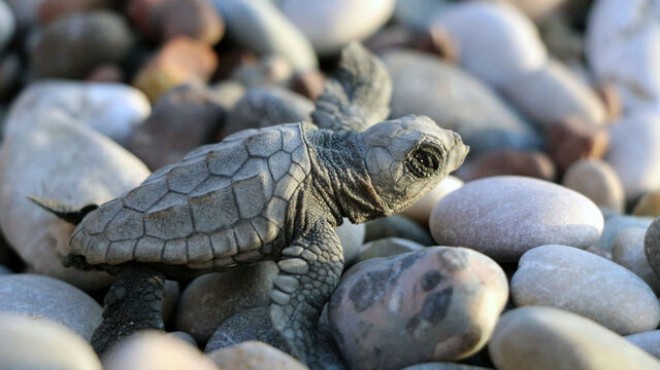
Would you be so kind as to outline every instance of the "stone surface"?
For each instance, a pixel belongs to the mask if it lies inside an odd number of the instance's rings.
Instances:
[[[392,0],[338,0],[330,2],[318,2],[302,0],[280,0],[275,3],[282,12],[310,41],[316,52],[320,55],[326,55],[338,52],[350,42],[363,40],[385,24],[392,15],[396,1]]]
[[[433,25],[435,27],[443,27],[457,44],[460,64],[469,71],[491,86],[497,89],[503,88],[510,82],[522,75],[530,73],[543,67],[547,61],[547,52],[534,25],[526,16],[513,6],[505,2],[466,2],[454,6],[440,13]]]
[[[386,238],[371,241],[361,246],[360,252],[352,263],[358,263],[362,261],[374,258],[388,257],[410,252],[416,252],[425,249],[425,246],[410,240],[396,237],[390,237]]]
[[[476,352],[485,345],[508,296],[508,288],[505,274],[494,261],[479,253],[465,248],[432,247],[423,251],[404,254],[389,258],[371,259],[354,266],[345,274],[330,301],[329,317],[333,334],[349,368],[374,369],[395,369],[421,362],[437,360],[458,360]]]
[[[644,247],[647,260],[650,266],[656,275],[660,277],[660,217],[654,219],[648,227],[645,235],[644,242]]]
[[[208,370],[220,370],[212,361],[196,348],[190,345],[181,339],[158,332],[144,331],[128,337],[116,344],[103,358],[103,369],[108,370],[174,370],[185,369]]]
[[[457,67],[428,54],[413,51],[393,50],[380,55],[391,75],[393,86],[391,102],[391,116],[396,117],[408,114],[421,114],[428,115],[441,126],[458,132],[469,147],[472,156],[491,150],[504,148],[535,149],[540,148],[542,139],[531,127],[518,116],[491,90],[477,79]]]
[[[561,121],[549,126],[545,131],[547,147],[547,151],[560,172],[564,171],[572,164],[582,159],[599,159],[603,157],[608,149],[610,140],[608,128],[569,117],[565,120]]]
[[[114,198],[139,184],[149,173],[148,169],[133,156],[106,137],[101,135],[77,122],[76,111],[58,108],[48,104],[40,106],[39,94],[28,91],[23,93],[14,103],[7,119],[4,142],[0,156],[0,225],[6,238],[32,271],[61,279],[84,289],[97,289],[109,283],[109,276],[104,273],[63,268],[61,260],[69,249],[68,240],[73,226],[59,219],[30,201],[29,196],[52,199],[69,204],[73,207],[82,207],[91,203],[99,204]]]
[[[237,66],[233,68],[230,75],[230,79],[238,81],[248,88],[276,86],[284,86],[293,78],[294,74],[293,68],[287,60],[280,56],[276,55],[271,55],[255,59],[241,60]]]
[[[11,40],[14,35],[15,30],[16,26],[16,22],[12,10],[4,1],[0,1],[0,53]]]
[[[156,169],[168,164],[179,162],[190,151],[204,144],[210,143],[225,119],[227,113],[213,91],[205,86],[194,84],[184,84],[173,88],[160,98],[155,104],[150,115],[135,131],[128,141],[127,148],[144,162],[150,169]]]
[[[190,333],[200,345],[206,342],[220,324],[239,311],[249,308],[268,304],[273,279],[277,274],[278,270],[276,264],[272,262],[264,262],[253,266],[200,276],[191,282],[183,292],[179,300],[176,318],[176,329]]]
[[[607,218],[601,236],[596,244],[597,247],[607,252],[611,252],[613,248],[618,233],[624,229],[630,227],[637,227],[646,229],[650,225],[653,220],[652,218],[623,215],[615,215]]]
[[[653,330],[651,331],[643,332],[630,335],[624,337],[631,343],[645,351],[657,359],[660,359],[660,330]]]
[[[554,180],[556,173],[555,164],[545,152],[539,151],[508,149],[492,150],[479,156],[474,156],[456,171],[455,175],[466,182],[486,177],[509,175],[523,176],[536,178],[550,181]]]
[[[605,161],[598,159],[584,159],[576,162],[567,168],[562,179],[562,185],[566,187],[574,190],[584,195],[600,207],[608,209],[615,212],[623,213],[625,203],[623,186],[618,176],[611,166]]]
[[[100,324],[102,308],[95,300],[77,288],[62,281],[45,276],[33,274],[13,274],[11,275],[0,276],[0,294],[3,298],[0,302],[0,312],[11,312],[25,315],[35,318],[44,318],[60,323],[86,340],[90,339],[95,328]]]
[[[212,1],[226,22],[228,37],[232,39],[239,44],[261,55],[280,55],[290,62],[295,71],[304,71],[317,69],[318,63],[314,50],[309,40],[304,36],[302,32],[287,19],[271,1],[219,0]]]
[[[617,263],[628,269],[644,280],[654,291],[656,294],[660,293],[660,279],[652,270],[646,257],[644,246],[644,239],[646,232],[646,228],[633,227],[622,229],[617,235],[612,250],[612,260]]]
[[[632,211],[632,215],[638,216],[655,217],[660,216],[660,190],[653,190],[644,194],[636,204]]]
[[[267,344],[257,341],[249,341],[216,350],[208,354],[211,359],[220,369],[227,370],[258,370],[262,369],[281,370],[304,370],[308,368],[291,356]]]
[[[364,238],[364,243],[384,238],[396,237],[410,240],[423,245],[429,245],[433,244],[433,240],[426,228],[403,216],[394,215],[388,217],[376,219],[365,223],[365,228],[366,232]]]
[[[569,312],[547,307],[526,307],[515,309],[505,313],[500,319],[489,344],[489,352],[497,369],[506,370],[523,369],[546,370],[566,369],[579,370],[617,370],[622,369],[637,370],[660,369],[660,362],[613,332],[587,319]]]
[[[362,247],[366,232],[366,228],[364,223],[360,224],[352,224],[349,219],[344,219],[342,224],[335,229],[342,245],[345,263],[348,263],[356,258]]]
[[[100,9],[106,6],[105,0],[44,0],[39,6],[37,10],[39,23],[43,25],[56,21],[58,19],[73,13],[81,13]]]
[[[620,178],[623,184],[627,201],[632,201],[637,199],[647,192],[660,188],[660,166],[656,166],[660,159],[660,113],[638,112],[633,112],[611,126],[610,133],[611,141],[610,148],[605,158],[612,166]]]
[[[501,262],[515,262],[527,250],[545,244],[564,244],[582,248],[586,248],[597,241],[603,229],[603,217],[597,206],[587,198],[576,192],[556,184],[532,178],[513,176],[498,176],[472,181],[446,196],[435,207],[431,215],[430,230],[436,242],[440,245],[464,246],[475,249]]]
[[[431,362],[427,363],[418,364],[414,365],[403,368],[400,370],[493,370],[490,368],[482,367],[456,363],[446,362]]]
[[[448,175],[431,191],[408,208],[400,212],[400,214],[417,222],[421,225],[426,226],[428,225],[430,215],[433,208],[436,203],[445,196],[455,190],[463,186],[463,181],[456,176]]]
[[[47,369],[86,370],[102,370],[101,362],[90,345],[80,336],[64,326],[55,322],[26,315],[13,314],[2,312],[0,316],[0,336],[6,339],[0,347],[0,363],[4,369]]]
[[[511,293],[514,303],[518,306],[548,306],[570,311],[590,319],[622,335],[655,329],[660,321],[660,306],[654,292],[644,281],[629,270],[611,261],[574,247],[558,245],[544,245],[528,251],[521,257],[518,269],[511,279]]]
[[[185,36],[205,42],[211,45],[217,44],[221,39],[224,34],[224,22],[219,13],[210,0],[175,0],[170,2],[165,7],[160,20],[160,27],[163,39],[172,39],[181,36]]]
[[[201,41],[182,36],[167,41],[158,51],[149,62],[143,65],[134,78],[133,85],[145,93],[153,103],[165,93],[176,86],[185,83],[206,83],[217,67],[218,62],[217,57],[212,47]]]
[[[103,10],[81,13],[75,13],[65,16],[46,26],[42,32],[38,34],[30,50],[29,56],[31,72],[36,78],[46,78],[51,77],[75,79],[84,77],[96,67],[103,64],[121,62],[129,52],[133,42],[131,34],[125,20],[117,14]]]

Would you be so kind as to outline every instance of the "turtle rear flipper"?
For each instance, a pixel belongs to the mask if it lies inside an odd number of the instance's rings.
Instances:
[[[315,103],[315,109],[312,114],[312,119],[319,127],[334,130],[343,130],[362,131],[368,127],[387,118],[389,114],[389,106],[392,89],[392,84],[390,76],[382,62],[358,43],[353,42],[342,50],[339,67],[334,77],[327,80],[322,94]]]
[[[61,219],[74,225],[78,225],[87,214],[99,207],[97,204],[90,204],[78,209],[69,205],[61,203],[55,200],[37,197],[35,196],[27,196],[30,200],[44,209],[55,215]]]

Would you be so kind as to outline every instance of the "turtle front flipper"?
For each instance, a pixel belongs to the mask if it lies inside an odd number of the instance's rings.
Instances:
[[[165,280],[163,274],[151,268],[135,265],[131,265],[119,274],[110,287],[104,299],[104,308],[102,322],[92,335],[91,343],[97,354],[103,354],[117,341],[132,334],[138,330],[153,329],[163,330],[164,326],[162,316],[162,300]]]
[[[271,318],[274,326],[287,342],[293,355],[297,357],[312,368],[317,367],[318,356],[316,352],[317,348],[317,327],[322,308],[329,298],[338,283],[343,266],[343,257],[341,244],[333,227],[327,221],[323,220],[318,222],[307,232],[290,246],[282,251],[282,259],[278,262],[279,274],[275,279],[273,289],[271,293]]]

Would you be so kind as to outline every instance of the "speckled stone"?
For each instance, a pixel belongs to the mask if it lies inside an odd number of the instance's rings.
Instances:
[[[108,370],[174,370],[185,369],[208,370],[219,370],[212,360],[197,349],[180,339],[163,333],[151,331],[144,331],[130,336],[119,342],[103,358],[103,369]]]
[[[657,294],[660,293],[660,279],[652,270],[646,257],[644,246],[644,240],[646,232],[646,228],[630,227],[621,230],[616,236],[612,251],[612,260],[617,263],[628,269],[644,280]]]
[[[632,216],[628,215],[615,215],[607,218],[601,236],[596,244],[597,247],[607,252],[611,252],[613,248],[618,233],[624,229],[630,227],[637,227],[646,229],[650,225],[654,218]]]
[[[267,344],[257,341],[249,341],[219,349],[208,354],[208,356],[220,369],[227,370],[259,370],[263,369],[278,370],[304,370],[308,368],[293,357]]]
[[[38,369],[95,370],[102,370],[101,362],[90,345],[76,333],[56,322],[27,315],[0,312],[0,335],[5,339],[0,347],[0,364],[3,369]]]
[[[272,287],[272,280],[277,274],[278,270],[275,262],[266,262],[224,272],[207,274],[199,277],[192,281],[183,292],[179,300],[176,317],[176,328],[192,335],[198,343],[205,344],[219,325],[238,311],[253,307],[267,305],[269,301],[269,294]]]
[[[532,178],[515,176],[498,176],[472,181],[443,198],[435,207],[431,215],[430,230],[436,242],[440,245],[464,246],[475,249],[501,262],[515,262],[527,250],[543,244],[564,244],[585,248],[597,241],[603,229],[603,217],[597,206],[587,198],[577,192],[553,183]]]
[[[611,261],[574,247],[558,245],[544,245],[528,251],[521,257],[518,269],[511,279],[511,294],[516,306],[548,306],[567,310],[593,320],[622,335],[655,329],[660,321],[660,304],[651,288],[639,277],[627,269]]]
[[[529,150],[503,149],[498,150],[493,150],[478,156],[474,156],[456,171],[455,175],[466,182],[486,177],[509,175],[523,176],[536,178],[550,181],[554,180],[557,171],[553,162],[545,152]]]
[[[509,3],[503,2],[464,2],[456,5],[440,13],[433,26],[444,28],[456,43],[459,51],[459,59],[462,66],[492,87],[499,89],[504,87],[518,77],[542,68],[547,62],[547,52],[541,40],[537,29],[531,21],[521,12]]]
[[[433,239],[429,233],[424,227],[413,221],[403,216],[395,215],[391,216],[372,220],[365,223],[365,228],[366,232],[364,238],[364,243],[384,238],[396,237],[410,240],[423,245],[433,245]]]
[[[660,362],[613,332],[584,317],[565,311],[549,307],[523,307],[506,312],[500,319],[489,344],[489,352],[497,369],[506,370],[528,369],[543,370],[569,369],[574,370],[618,370],[622,369],[633,370],[660,369]]]
[[[605,157],[606,161],[610,163],[622,181],[627,201],[632,201],[637,199],[647,192],[660,188],[660,166],[656,166],[660,161],[660,113],[639,112],[633,112],[612,125],[610,131],[611,142],[609,151]]]
[[[133,42],[131,34],[125,20],[117,14],[106,10],[98,10],[82,13],[73,13],[65,16],[46,26],[41,33],[37,34],[35,42],[31,44],[29,56],[31,70],[34,76],[40,78],[50,77],[76,79],[85,77],[94,68],[103,64],[121,62],[129,52]]]
[[[403,50],[391,50],[380,55],[392,78],[393,88],[391,102],[391,116],[396,117],[408,114],[423,114],[429,116],[441,126],[458,132],[469,147],[472,156],[491,150],[507,148],[530,149],[540,149],[542,138],[524,121],[515,113],[489,88],[476,78],[457,67],[429,54]]]
[[[4,1],[0,1],[0,52],[2,51],[12,38],[14,34],[16,27],[16,22],[12,10]]]
[[[641,198],[635,205],[632,212],[632,215],[638,216],[655,217],[660,216],[660,190],[655,190],[647,192]]]
[[[651,331],[643,332],[630,335],[624,337],[631,343],[640,348],[657,359],[660,359],[660,330],[653,330]]]
[[[600,207],[608,209],[618,213],[624,212],[624,192],[622,183],[618,176],[611,166],[605,161],[598,159],[584,159],[576,162],[567,168],[562,179],[562,185],[583,194]]]
[[[10,312],[22,314],[35,318],[44,318],[60,323],[87,340],[91,338],[93,330],[100,324],[102,308],[95,300],[77,288],[62,281],[45,276],[33,274],[13,274],[11,275],[0,276],[0,294],[3,298],[0,302],[0,312]]]
[[[494,261],[479,253],[465,248],[432,247],[423,251],[403,254],[394,257],[373,259],[357,264],[345,274],[330,301],[329,316],[332,332],[345,360],[350,368],[371,369],[397,369],[406,366],[427,361],[449,361],[464,358],[476,352],[485,345],[509,294],[505,274]]]
[[[415,221],[424,226],[428,225],[430,215],[435,204],[446,195],[463,186],[463,181],[456,176],[448,175],[431,191],[408,208],[400,212],[400,215],[407,217]]]

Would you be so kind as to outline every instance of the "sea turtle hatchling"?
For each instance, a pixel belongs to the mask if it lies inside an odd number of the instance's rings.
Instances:
[[[159,169],[133,190],[96,208],[88,207],[79,213],[58,214],[79,222],[71,237],[68,263],[76,267],[102,269],[117,275],[105,298],[103,320],[93,335],[92,344],[101,353],[116,340],[140,329],[164,327],[160,310],[164,276],[179,277],[226,269],[267,259],[276,260],[279,271],[272,288],[270,309],[273,325],[286,341],[293,354],[311,366],[315,363],[315,330],[321,310],[338,282],[343,267],[342,250],[335,228],[345,217],[356,223],[396,213],[428,192],[448,173],[460,166],[469,150],[455,132],[439,128],[429,117],[411,115],[378,123],[361,132],[326,130],[303,123],[287,124],[238,132],[219,143],[201,147],[188,154],[182,162]]]

